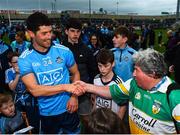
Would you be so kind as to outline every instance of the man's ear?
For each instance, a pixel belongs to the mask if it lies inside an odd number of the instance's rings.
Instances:
[[[123,37],[124,42],[126,43],[128,40],[128,38],[127,37]]]
[[[27,30],[28,33],[31,38],[32,38],[36,35],[35,34],[33,31]]]
[[[65,29],[65,34],[68,35],[68,31],[69,30]]]

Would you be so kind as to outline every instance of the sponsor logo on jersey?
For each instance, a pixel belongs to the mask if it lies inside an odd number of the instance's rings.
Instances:
[[[56,58],[56,62],[60,64],[61,62],[62,64],[63,58],[62,60],[59,56]]]
[[[140,100],[141,99],[141,95],[140,92],[136,93],[135,98],[135,99]]]
[[[49,57],[45,58],[42,59],[43,63],[43,66],[47,66],[52,64],[51,58]]]
[[[134,108],[133,107],[131,114],[132,112],[132,119],[137,126],[143,130],[147,132],[148,132],[152,129],[150,128],[154,128],[154,126],[157,121],[158,120],[148,117],[141,116],[143,115],[138,112],[140,111],[138,111]]]
[[[159,113],[161,105],[162,104],[156,101],[155,100],[152,106],[152,110],[153,114],[155,114]]]
[[[37,67],[42,65],[38,62],[33,62],[32,65],[33,67]]]
[[[41,85],[44,84],[42,85],[47,85],[58,84],[58,82],[63,78],[62,71],[63,73],[63,68],[57,68],[59,69],[52,70],[50,71],[37,73],[38,80]]]
[[[112,104],[111,100],[100,98],[102,97],[97,97],[96,100],[96,105],[99,107],[111,108]]]
[[[128,56],[124,57],[124,61],[128,61],[130,59],[127,57]]]

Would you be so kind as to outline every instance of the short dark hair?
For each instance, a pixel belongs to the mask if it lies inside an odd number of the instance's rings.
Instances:
[[[39,30],[39,26],[50,26],[51,24],[50,20],[47,15],[44,14],[40,12],[36,12],[32,14],[27,18],[26,23],[27,25],[27,29],[31,31],[36,32]]]
[[[101,49],[98,53],[96,57],[97,62],[102,64],[113,63],[114,61],[114,55],[112,51],[108,49],[102,48],[104,49]]]
[[[118,34],[122,36],[122,37],[126,37],[129,38],[129,31],[127,27],[125,26],[119,26],[119,27],[115,29],[114,34],[114,35],[118,35]]]
[[[72,28],[81,30],[82,29],[82,25],[81,21],[75,18],[70,18],[67,23],[66,25],[66,29]]]
[[[0,107],[2,107],[2,105],[9,102],[9,101],[13,101],[12,95],[11,95],[7,93],[0,93]]]
[[[20,37],[24,40],[25,39],[25,35],[24,31],[18,31],[17,30],[16,35]]]
[[[85,127],[85,133],[90,134],[120,134],[127,133],[127,129],[126,129],[124,124],[122,120],[120,119],[118,115],[111,110],[107,108],[98,108],[92,112],[89,116],[88,123]]]
[[[17,52],[9,52],[7,56],[8,60],[8,62],[11,62],[12,58],[16,56],[19,57],[19,53]]]

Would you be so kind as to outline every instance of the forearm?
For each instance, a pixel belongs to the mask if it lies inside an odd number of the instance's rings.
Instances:
[[[68,90],[66,89],[70,89],[67,87],[70,87],[70,84],[59,84],[61,85],[52,86],[38,85],[32,86],[34,87],[29,87],[27,88],[30,93],[34,96],[36,97],[41,96],[49,96],[57,94],[62,92],[66,92]]]
[[[90,84],[87,84],[86,88],[87,90],[87,92],[89,92],[103,97],[107,98],[111,98],[110,89],[109,91],[109,86],[98,86]]]
[[[80,75],[78,71],[77,73],[73,74],[71,80],[73,82],[80,80]]]
[[[19,80],[20,76],[21,75],[16,75],[15,79],[10,83],[9,82],[9,86],[10,90],[14,91],[15,90]]]
[[[24,76],[21,78],[24,83],[25,84],[27,89],[32,95],[36,97],[41,96],[49,96],[57,94],[63,92],[71,92],[76,89],[76,86],[72,84],[62,84],[51,86],[46,85],[42,85],[38,84],[33,73],[29,73],[31,74],[28,74]]]

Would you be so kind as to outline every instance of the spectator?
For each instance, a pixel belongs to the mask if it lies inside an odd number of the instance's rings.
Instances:
[[[1,78],[0,81],[0,85],[2,89],[0,90],[0,93],[2,92],[1,90],[3,89],[9,90],[7,89],[9,89],[7,85],[5,83],[5,70],[9,68],[8,57],[8,55],[11,51],[12,53],[12,48],[8,45],[3,42],[1,38],[3,37],[1,37],[3,33],[0,33],[0,74]]]
[[[137,52],[136,51],[127,45],[129,44],[125,43],[128,41],[129,32],[127,28],[123,26],[121,26],[117,28],[114,33],[116,35],[113,37],[113,41],[114,47],[112,50],[114,54],[115,60],[114,72],[120,77],[121,77],[124,82],[132,77],[133,70],[133,66],[132,55]]]
[[[92,34],[90,37],[90,44],[88,46],[92,51],[93,52],[93,56],[96,56],[99,51],[102,47],[99,39],[97,35],[96,34]]]
[[[97,73],[97,67],[95,61],[95,59],[90,49],[85,45],[81,42],[80,38],[82,26],[80,21],[76,19],[70,18],[66,26],[66,28],[65,32],[67,36],[67,39],[64,40],[63,45],[64,45],[70,49],[72,51],[80,73],[80,79],[83,81],[91,83],[93,82],[93,79]],[[90,93],[89,95],[88,93],[79,97],[78,96],[79,105],[78,112],[83,123],[85,123],[87,120],[87,115],[91,113],[92,106],[90,98]]]
[[[77,82],[77,84],[81,84],[87,92],[90,92],[107,98],[111,98],[118,104],[122,103],[125,99],[129,99],[129,108],[130,128],[132,134],[141,134],[139,133],[145,134],[149,133],[156,134],[165,134],[180,133],[180,119],[179,121],[180,113],[180,99],[179,101],[180,91],[172,93],[169,99],[170,104],[168,106],[167,96],[166,92],[168,86],[173,82],[170,78],[166,76],[167,71],[166,65],[163,59],[163,55],[156,51],[152,49],[146,49],[148,50],[140,51],[132,56],[135,63],[135,68],[133,74],[134,78],[127,81],[123,84],[115,84],[110,86],[97,86],[89,84],[82,82]],[[176,121],[174,124],[173,117]],[[80,91],[77,91],[77,95],[78,95]],[[176,132],[175,126],[178,128]]]
[[[15,42],[14,40],[11,44],[11,46],[13,50],[13,52],[16,52],[20,54],[25,50],[30,47],[30,42],[25,41],[25,33],[22,31],[18,31],[15,36]]]
[[[114,73],[112,69],[113,69],[114,63],[114,55],[112,51],[106,49],[102,49],[97,55],[97,60],[98,66],[100,73],[101,74],[96,75],[96,77],[94,79],[94,83],[95,85],[104,86],[109,86],[113,84],[117,84],[122,83],[122,82],[121,78]],[[91,96],[94,98],[95,98],[94,107],[95,108],[99,108],[103,107],[104,108],[108,108],[112,110],[114,112],[122,119],[123,119],[126,111],[126,105],[124,104],[128,103],[126,101],[120,106],[110,99],[104,98],[100,96],[96,95]]]
[[[2,94],[1,92],[0,97],[0,133],[3,134],[11,134],[20,129],[26,127],[25,122],[23,119],[21,112],[20,112],[16,109],[14,104],[13,101],[12,96],[9,94]]]
[[[162,31],[159,31],[158,34],[158,45],[161,46],[162,40]]]
[[[142,49],[146,49],[147,47],[148,31],[147,27],[144,23],[142,26],[141,40],[141,47]]]
[[[5,72],[6,83],[7,83],[10,89],[13,93],[14,97],[14,102],[17,109],[22,112],[26,112],[27,116],[27,117],[29,120],[30,125],[34,127],[33,132],[34,133],[39,133],[39,114],[37,106],[37,102],[36,98],[35,98],[27,91],[25,86],[21,79],[19,71],[18,62],[18,60],[19,54],[15,52],[8,54],[8,59],[9,63],[11,66],[11,68],[7,69]]]
[[[126,134],[127,132],[125,126],[123,122],[118,116],[118,115],[111,110],[106,108],[99,108],[95,110],[94,110],[89,117],[88,124],[86,128],[85,129],[85,133],[90,134]]]
[[[153,26],[154,25],[149,25],[148,28],[148,33],[149,43],[149,47],[153,49],[155,44],[155,32]]]

